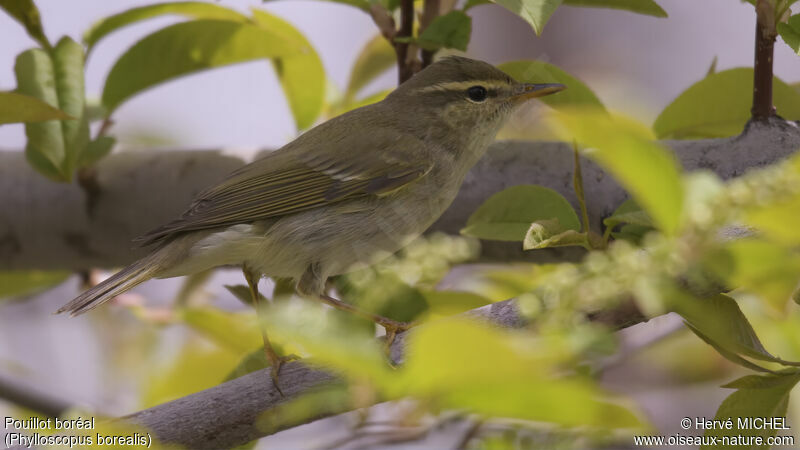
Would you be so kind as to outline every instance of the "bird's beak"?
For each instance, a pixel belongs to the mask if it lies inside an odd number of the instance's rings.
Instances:
[[[515,100],[525,100],[544,96],[559,92],[567,88],[565,85],[556,83],[538,84],[532,84],[524,83],[517,86],[512,97]]]

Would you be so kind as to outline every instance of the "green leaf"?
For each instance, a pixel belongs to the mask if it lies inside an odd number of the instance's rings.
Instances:
[[[716,73],[701,80],[682,93],[668,106],[663,110],[654,123],[653,128],[659,139],[680,139],[713,138],[732,136],[741,133],[746,123],[751,117],[753,79],[753,70],[749,68],[737,68]],[[789,120],[800,120],[800,94],[778,78],[773,79],[773,101],[780,115]]]
[[[68,120],[75,119],[62,111],[34,97],[13,92],[0,92],[0,124],[27,122],[39,122],[51,120]]]
[[[675,234],[681,222],[684,194],[680,166],[671,152],[655,141],[651,131],[633,120],[600,112],[581,110],[570,113],[558,113],[557,125],[561,127],[561,136],[564,141],[576,141],[581,146],[587,148],[586,154],[605,168],[629,191],[638,204],[642,206],[662,231],[668,234]]]
[[[82,152],[80,160],[78,162],[78,167],[82,167],[92,165],[110,153],[113,147],[116,142],[115,138],[107,136],[101,136],[96,139],[91,141]]]
[[[66,280],[70,274],[69,272],[57,271],[0,271],[0,298],[17,297],[37,292],[54,286]]]
[[[476,6],[482,5],[485,4],[489,4],[492,2],[489,0],[467,0],[464,5],[462,9],[465,12]]]
[[[61,121],[62,132],[66,157],[64,170],[68,181],[75,170],[83,152],[89,142],[89,124],[85,112],[84,65],[85,61],[83,47],[69,37],[64,37],[57,44],[53,52],[53,58],[58,101],[61,109],[78,120]]]
[[[247,22],[247,17],[234,10],[224,7],[209,3],[189,1],[187,2],[171,2],[156,4],[134,8],[125,11],[105,18],[94,24],[84,35],[83,39],[90,51],[102,38],[119,29],[143,20],[163,15],[174,14],[180,15],[195,19],[213,19],[228,20],[236,22]]]
[[[751,325],[740,309],[736,301],[725,294],[720,294],[714,297],[704,299],[689,297],[679,298],[674,305],[675,312],[681,315],[698,335],[716,348],[722,349],[721,353],[725,356],[725,352],[739,356],[743,356],[763,361],[783,363],[784,361],[770,354],[763,346]]]
[[[461,230],[462,234],[483,239],[520,242],[524,240],[532,222],[545,219],[557,219],[564,230],[574,230],[579,231],[581,226],[575,211],[566,199],[554,190],[540,186],[528,185],[520,185],[511,187],[493,195],[482,204],[469,218],[465,228]]]
[[[390,68],[396,63],[396,54],[394,49],[384,37],[379,34],[372,38],[364,47],[359,54],[353,66],[345,93],[345,99],[354,99],[361,90],[370,82]]]
[[[441,409],[463,410],[491,417],[505,417],[539,421],[570,426],[589,426],[611,428],[642,428],[642,422],[627,409],[610,401],[609,396],[587,379],[566,376],[552,377],[548,375],[569,353],[548,342],[536,342],[507,330],[500,330],[465,318],[453,318],[428,323],[408,335],[406,363],[400,372],[409,392],[416,397],[431,397]]]
[[[307,39],[295,28],[289,23],[273,15],[257,9],[253,9],[253,17],[256,23],[265,29],[278,34],[300,47],[308,50],[292,55],[273,59],[272,63],[277,73],[295,120],[298,130],[303,130],[312,126],[322,110],[325,96],[325,72],[321,60]]]
[[[528,250],[567,246],[587,246],[587,235],[577,230],[565,230],[558,219],[552,219],[538,220],[531,225],[523,241],[523,249]]]
[[[64,37],[50,53],[40,49],[31,49],[19,55],[15,65],[15,70],[18,86],[17,91],[36,98],[62,110],[78,120],[52,121],[26,124],[26,156],[33,167],[45,175],[57,181],[70,181],[78,160],[88,142],[89,136],[88,122],[85,116],[84,83],[83,67],[84,59],[82,47],[71,39]]]
[[[421,292],[429,306],[428,313],[438,316],[450,316],[468,311],[492,303],[490,300],[483,296],[471,292],[449,291],[428,290]]]
[[[787,23],[778,23],[777,30],[784,42],[800,56],[800,14],[795,14],[789,18]]]
[[[740,419],[786,417],[790,393],[800,379],[800,373],[793,371],[788,371],[784,373],[759,375],[747,375],[723,387],[736,388],[738,389],[723,401],[716,414],[715,419],[733,421],[732,429],[718,428],[709,429],[705,432],[705,436],[714,436],[718,437],[727,436],[731,439],[737,439],[741,437],[760,436],[763,442],[768,438],[776,435],[777,431],[776,427],[758,427],[751,424],[739,424]],[[741,445],[734,448],[750,449],[765,448],[769,446]],[[701,450],[721,449],[721,445],[704,445]]]
[[[537,35],[541,34],[545,25],[555,11],[561,4],[563,0],[491,0],[495,3],[503,7],[516,14],[531,25]]]
[[[423,48],[429,50],[435,50],[441,48],[454,48],[465,52],[471,36],[471,18],[463,12],[459,11],[452,11],[444,15],[435,18],[431,24],[420,34],[417,40],[418,44]]]
[[[342,4],[355,7],[367,13],[369,13],[372,0],[323,0],[329,2]],[[264,3],[275,1],[276,0],[263,0]],[[386,8],[391,10],[394,8]],[[383,0],[380,1],[383,3]]]
[[[281,342],[289,342],[311,354],[313,358],[309,362],[336,368],[346,376],[358,378],[368,377],[376,382],[387,380],[392,373],[385,361],[382,349],[373,336],[367,336],[347,326],[346,322],[339,321],[337,315],[329,315],[327,310],[317,303],[311,303],[306,300],[291,304],[287,302],[271,307],[268,314],[264,315],[271,339],[276,338]]]
[[[0,0],[0,8],[4,9],[8,14],[25,27],[27,33],[43,47],[47,49],[51,48],[49,42],[43,31],[40,14],[33,0]]]
[[[603,220],[604,225],[612,228],[619,224],[626,223],[652,228],[653,224],[652,220],[633,199],[627,199],[611,215]]]
[[[545,62],[528,60],[520,60],[501,64],[497,67],[511,76],[517,81],[527,83],[562,83],[568,88],[557,95],[541,97],[537,99],[557,109],[564,107],[593,107],[604,109],[603,104],[590,88],[581,81],[554,65]]]
[[[800,256],[781,245],[758,239],[749,238],[732,241],[727,243],[719,249],[708,253],[704,261],[710,271],[732,286],[742,288],[759,295],[767,304],[777,311],[783,311],[787,302],[791,298],[800,278]]]
[[[771,238],[779,242],[792,246],[796,246],[800,245],[800,228],[797,227],[796,220],[800,211],[800,196],[793,196],[792,198],[776,203],[765,205],[759,205],[747,209],[744,216],[746,222],[754,226]]]
[[[202,19],[173,25],[162,29],[142,39],[125,52],[117,61],[107,77],[102,97],[104,104],[111,112],[123,102],[138,93],[163,82],[185,75],[221,66],[264,58],[287,57],[309,49],[297,46],[282,36],[254,24],[208,19]]]
[[[337,288],[348,301],[357,305],[360,309],[399,321],[411,321],[429,308],[424,296],[415,288],[405,283],[396,275],[392,273],[383,273],[375,272],[374,277],[367,284],[362,283],[356,284],[347,279]]]
[[[212,340],[222,348],[226,348],[237,354],[244,355],[263,345],[256,315],[253,311],[248,311],[236,313],[222,311],[216,308],[204,307],[193,307],[180,310],[180,318],[191,328]]]
[[[564,5],[573,6],[618,9],[646,15],[664,18],[668,16],[666,12],[653,0],[563,0]]]
[[[267,358],[263,348],[259,348],[251,352],[244,356],[233,370],[225,377],[223,381],[228,381],[268,367],[271,365]]]
[[[223,285],[227,290],[244,304],[249,306],[253,306],[251,295],[248,286],[242,285]],[[269,302],[264,295],[259,292],[258,294],[259,298],[259,302]]]
[[[150,371],[151,376],[143,383],[142,394],[142,407],[150,407],[206,389],[219,384],[221,379],[236,366],[239,356],[225,348],[214,347],[201,340],[194,339],[186,342],[175,357],[169,359],[164,366]]]

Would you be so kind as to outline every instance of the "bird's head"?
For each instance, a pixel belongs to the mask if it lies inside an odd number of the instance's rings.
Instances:
[[[441,59],[418,73],[401,85],[386,99],[412,107],[410,113],[420,115],[436,122],[438,126],[445,126],[452,129],[491,133],[497,131],[513,109],[528,99],[556,93],[566,88],[561,84],[537,84],[521,83],[490,64],[468,58],[451,56]]]

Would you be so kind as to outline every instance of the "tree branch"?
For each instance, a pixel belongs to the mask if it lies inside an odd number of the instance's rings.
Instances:
[[[96,167],[96,188],[90,199],[78,185],[51,182],[32,170],[21,152],[0,152],[0,251],[0,269],[83,270],[96,267],[117,267],[129,264],[144,254],[144,250],[131,246],[133,238],[178,216],[189,204],[193,196],[243,164],[242,160],[212,151],[117,152],[102,160]],[[470,172],[453,204],[430,230],[457,234],[471,213],[490,196],[510,186],[521,184],[538,184],[554,189],[566,197],[577,210],[579,205],[572,188],[574,161],[570,146],[558,143],[497,142]],[[768,123],[752,123],[743,136],[724,139],[667,142],[687,170],[708,169],[726,178],[739,175],[751,167],[759,167],[780,160],[800,148],[800,130],[795,122],[772,120]],[[627,196],[612,178],[590,161],[583,160],[582,165],[588,212],[593,229],[602,230],[602,222]],[[575,260],[585,253],[580,249],[560,248],[523,253],[520,243],[484,241],[482,247],[482,259],[493,261],[536,261]]]
[[[27,409],[50,417],[58,417],[73,406],[68,403],[60,399],[45,394],[6,378],[0,377],[0,398]]]
[[[269,369],[260,370],[212,388],[121,418],[147,427],[162,442],[179,444],[188,448],[199,449],[231,448],[271,434],[325,417],[345,412],[349,408],[329,409],[311,417],[287,417],[276,410],[299,396],[338,382],[337,376],[318,368],[314,368],[298,360],[285,364],[281,369],[280,380],[284,397],[278,393],[271,380]],[[513,299],[485,306],[469,312],[469,316],[506,328],[522,328],[527,322],[519,312]],[[391,347],[391,358],[398,363],[402,361],[406,334],[412,331],[398,334]],[[626,316],[623,322],[628,323],[634,320],[640,322],[645,319],[637,312],[638,320]]]

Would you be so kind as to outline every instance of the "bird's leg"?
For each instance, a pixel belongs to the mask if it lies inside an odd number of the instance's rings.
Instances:
[[[260,295],[258,291],[258,282],[261,277],[245,266],[242,270],[249,287],[252,302],[259,318],[259,326],[262,336],[265,356],[270,363],[272,380],[275,387],[282,396],[284,395],[279,386],[279,372],[282,364],[297,358],[293,355],[281,357],[277,355],[270,342],[263,319],[263,310],[260,306]]]
[[[398,332],[404,332],[417,324],[410,322],[402,322],[398,321],[360,309],[350,304],[325,294],[324,289],[327,277],[321,276],[318,264],[310,264],[299,281],[296,288],[298,294],[308,297],[313,297],[339,310],[343,310],[371,321],[383,327],[386,332],[386,349],[388,350],[393,342]]]

